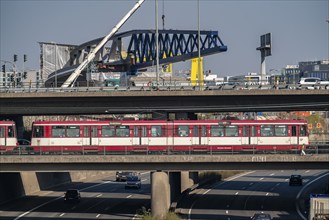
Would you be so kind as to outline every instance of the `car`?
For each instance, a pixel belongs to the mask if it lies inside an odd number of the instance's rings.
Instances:
[[[21,154],[28,154],[33,153],[33,148],[31,146],[31,142],[29,140],[25,139],[19,139],[17,140],[18,146],[14,149],[14,153]]]
[[[303,180],[301,175],[298,175],[294,174],[290,176],[289,181],[289,186],[296,185],[302,186],[303,184]]]
[[[67,202],[73,201],[76,202],[80,202],[81,198],[80,191],[77,189],[68,189],[64,195],[64,201]]]
[[[141,180],[140,176],[136,175],[130,175],[132,176],[128,176],[127,179],[125,187],[126,189],[129,188],[135,188],[140,189],[141,187]]]
[[[253,220],[270,220],[272,219],[270,214],[264,213],[256,213],[253,215],[254,216],[250,218]]]
[[[25,139],[19,139],[17,141],[19,146],[20,145],[31,145],[31,142],[29,140]]]
[[[130,176],[138,175],[138,173],[136,172],[128,171],[122,172],[124,171],[119,171],[117,172],[116,173],[116,181],[121,181],[119,182],[123,181],[127,181],[127,177]]]

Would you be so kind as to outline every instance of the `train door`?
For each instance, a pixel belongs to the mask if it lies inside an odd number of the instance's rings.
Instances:
[[[293,145],[298,145],[299,143],[299,139],[297,130],[297,126],[296,125],[292,125],[291,128],[291,137],[290,141],[291,139],[290,143]]]
[[[243,145],[250,145],[250,126],[245,125],[245,126],[240,127],[242,128],[242,132],[241,143]]]
[[[99,145],[98,129],[97,126],[91,126],[91,130],[90,141],[91,145],[97,145],[95,146]]]
[[[253,125],[249,127],[250,131],[249,141],[250,145],[258,145],[257,128],[255,125]]]
[[[83,129],[83,136],[82,134],[83,144],[84,146],[88,146],[91,145],[91,127],[89,126],[84,126]]]
[[[141,126],[133,126],[133,131],[132,144],[135,145],[141,145],[141,141],[142,143],[141,138],[142,140],[141,131]]]
[[[6,141],[7,143],[5,132],[5,127],[0,127],[0,146],[6,146]]]
[[[148,130],[147,126],[140,126],[140,145],[149,145],[149,139]]]
[[[193,127],[192,125],[192,138],[191,136],[192,141],[192,145],[201,145],[201,136],[199,135],[200,131],[199,130],[199,126],[194,125]]]
[[[207,127],[204,125],[203,125],[199,127],[200,131],[199,129],[200,143],[200,145],[208,145],[208,140],[209,138],[207,134]]]

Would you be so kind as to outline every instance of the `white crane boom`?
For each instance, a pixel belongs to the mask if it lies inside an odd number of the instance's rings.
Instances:
[[[90,52],[86,58],[75,70],[67,79],[61,86],[62,88],[66,88],[70,86],[78,77],[84,68],[95,58],[96,54],[110,39],[119,29],[133,14],[141,5],[145,0],[139,0],[129,12],[120,20],[117,24],[103,39],[95,48],[94,50]]]

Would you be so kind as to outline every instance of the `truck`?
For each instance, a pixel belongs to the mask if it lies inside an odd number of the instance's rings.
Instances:
[[[329,194],[311,194],[310,197],[310,206],[309,219],[312,220],[325,220],[329,219]]]

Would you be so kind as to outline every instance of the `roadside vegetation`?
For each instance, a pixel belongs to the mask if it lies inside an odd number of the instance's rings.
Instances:
[[[172,212],[167,213],[167,215],[162,218],[158,218],[152,217],[150,210],[148,210],[144,207],[142,207],[142,209],[138,211],[141,212],[137,214],[141,215],[141,218],[139,219],[144,220],[178,220],[182,219],[178,217],[179,216]]]

